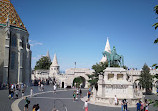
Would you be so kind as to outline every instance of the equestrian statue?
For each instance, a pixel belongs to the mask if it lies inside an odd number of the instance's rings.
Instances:
[[[106,55],[108,63],[108,67],[109,67],[115,64],[116,66],[116,64],[120,66],[120,67],[124,66],[124,59],[122,55],[119,55],[117,54],[115,46],[114,46],[112,51],[110,52],[112,53],[110,53],[106,51],[103,52],[103,56],[105,57]]]

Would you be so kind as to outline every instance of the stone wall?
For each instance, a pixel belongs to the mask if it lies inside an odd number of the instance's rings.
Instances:
[[[9,83],[27,83],[28,85],[30,78],[29,80],[31,73],[31,59],[30,48],[27,48],[28,40],[28,36],[29,36],[28,32],[19,28],[14,27],[10,27],[10,31],[7,31],[10,33],[3,33],[5,32],[9,29],[8,28],[3,26],[0,26],[0,82],[7,83],[8,77],[9,79]],[[8,65],[9,67],[9,77],[8,74]],[[10,41],[11,39],[11,43]],[[10,50],[10,54],[9,52]]]
[[[5,35],[4,28],[2,27],[0,27],[0,85],[3,81],[3,73],[4,59],[4,53],[5,43],[4,45],[5,41],[5,38],[4,33]]]

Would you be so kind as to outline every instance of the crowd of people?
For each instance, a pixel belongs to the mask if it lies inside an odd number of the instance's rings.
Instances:
[[[136,104],[137,108],[137,111],[148,111],[149,110],[149,106],[150,102],[149,104],[146,98],[144,103],[141,101],[140,101]]]
[[[74,88],[77,90],[74,90],[73,95],[73,101],[76,102],[74,101],[78,100],[79,97],[82,98],[82,92],[81,85],[76,85],[79,87],[74,86]],[[87,92],[88,99],[84,102],[83,110],[84,109],[86,111],[88,111],[88,102],[90,99],[92,88],[93,87],[89,87],[88,91]],[[76,84],[77,84],[77,83],[76,82]]]
[[[11,99],[16,98],[17,100],[19,96],[19,92],[21,92],[23,98],[26,87],[26,85],[24,84],[18,85],[20,84],[12,84],[8,86],[9,92],[8,98]]]
[[[73,95],[73,99],[74,97],[73,101],[76,102],[74,101],[78,100],[79,97],[82,98],[82,92],[81,88],[76,88],[78,89],[74,90]]]
[[[140,100],[136,105],[136,111],[148,111],[149,107],[149,104],[146,98],[143,104],[142,100],[141,102]],[[128,101],[125,99],[124,98],[121,102],[121,111],[128,111]],[[119,103],[118,99],[117,98],[115,94],[114,101],[115,105],[118,105]]]
[[[10,99],[14,99],[12,98],[18,99],[19,97],[20,91],[22,97],[25,101],[24,111],[28,111],[29,103],[30,105],[30,101],[27,96],[24,99],[24,94],[26,87],[26,85],[24,84],[12,84],[7,86],[9,90],[9,94],[8,97]],[[74,87],[75,90],[73,92],[73,102],[77,101],[80,98],[82,98],[82,92],[81,85],[77,85],[77,82],[76,85]],[[143,101],[145,102],[139,101],[136,105],[136,110],[139,111],[148,111],[149,107],[149,104],[147,100]],[[85,100],[83,108],[86,111],[88,111],[88,101],[90,101],[90,99],[92,92],[92,87],[89,87],[88,91],[87,92],[88,99],[86,100]],[[121,105],[121,111],[128,111],[128,101],[126,99],[122,99],[124,100],[120,101]],[[39,91],[44,91],[44,85],[40,80],[38,83]],[[39,104],[34,104],[32,110],[35,111],[40,111],[40,109]],[[118,99],[115,94],[114,101],[115,105],[119,105],[119,103]],[[53,91],[55,95],[56,93],[57,86],[56,83],[54,83],[53,87]],[[30,97],[33,97],[34,96],[34,92],[32,87],[30,90]]]

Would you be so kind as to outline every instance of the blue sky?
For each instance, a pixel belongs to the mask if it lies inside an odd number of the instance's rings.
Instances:
[[[31,41],[30,41],[32,53],[32,68],[41,55],[46,55],[48,49],[52,59],[55,52],[57,54],[58,62],[62,70],[74,67],[74,62],[77,62],[77,68],[91,68],[92,65],[100,61],[102,57],[102,53],[105,47],[107,36],[109,39],[111,50],[114,45],[118,53],[124,56],[125,65],[129,67],[141,69],[145,62],[150,66],[153,64],[158,62],[158,44],[154,44],[153,42],[158,36],[158,32],[154,30],[153,24],[157,22],[155,14],[153,10],[154,6],[158,4],[157,0],[17,0],[13,1],[12,2],[19,15],[26,27],[30,35],[29,37]]]

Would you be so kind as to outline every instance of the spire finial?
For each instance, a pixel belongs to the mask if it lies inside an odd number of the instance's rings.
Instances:
[[[52,66],[59,66],[58,63],[56,55],[56,54],[55,52],[52,64]]]

